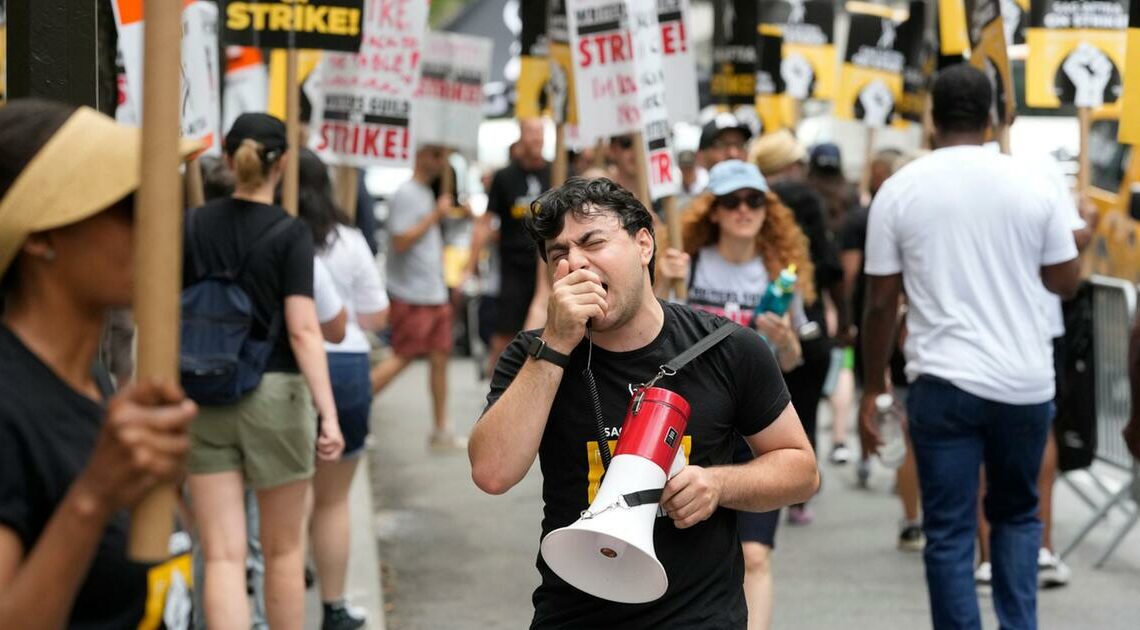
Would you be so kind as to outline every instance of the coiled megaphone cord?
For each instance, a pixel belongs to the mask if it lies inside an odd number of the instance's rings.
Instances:
[[[593,344],[589,323],[586,330],[586,336],[589,343],[587,361],[586,366],[582,373],[591,401],[595,417],[597,429],[598,446],[603,466],[603,474],[608,468],[612,458],[609,446],[599,393],[595,379],[591,369]]]

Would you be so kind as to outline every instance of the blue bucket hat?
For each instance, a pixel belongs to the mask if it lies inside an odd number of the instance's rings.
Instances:
[[[726,160],[715,165],[709,172],[709,180],[706,190],[719,196],[743,189],[753,189],[763,192],[769,192],[769,186],[757,166],[753,164],[739,160]]]

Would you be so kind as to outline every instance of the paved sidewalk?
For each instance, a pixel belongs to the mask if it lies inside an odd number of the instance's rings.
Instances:
[[[388,628],[395,630],[522,628],[530,624],[530,595],[539,578],[534,566],[539,540],[541,509],[541,479],[536,465],[524,481],[501,497],[486,496],[473,486],[466,454],[429,455],[426,442],[430,420],[426,365],[416,363],[377,399],[373,423],[376,448],[371,451],[376,532],[384,562]],[[811,526],[796,528],[780,523],[773,560],[776,598],[774,627],[795,629],[864,628],[909,630],[930,627],[921,554],[904,554],[895,549],[901,507],[892,493],[893,475],[876,465],[868,490],[856,488],[854,465],[838,466],[822,463],[823,489],[812,505],[817,518]],[[1077,628],[1136,630],[1140,614],[1140,527],[1133,531],[1103,570],[1091,566],[1122,519],[1118,513],[1109,520],[1113,527],[1100,526],[1068,560],[1074,579],[1068,587],[1039,593],[1039,626],[1045,630]],[[487,383],[475,383],[473,363],[456,359],[451,367],[449,411],[458,431],[467,432],[482,409]],[[1056,491],[1055,542],[1064,548],[1091,513],[1068,487],[1059,483]],[[981,599],[987,629],[997,627],[988,597]],[[820,453],[829,453],[829,431],[820,428]],[[821,424],[829,424],[826,413],[821,413]]]

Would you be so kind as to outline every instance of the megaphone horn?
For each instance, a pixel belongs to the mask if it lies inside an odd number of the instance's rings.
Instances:
[[[653,530],[663,489],[667,480],[685,466],[684,452],[680,447],[690,411],[688,402],[676,393],[661,388],[649,387],[638,391],[629,406],[615,453],[594,501],[574,524],[553,531],[544,538],[540,547],[541,555],[553,572],[575,588],[600,598],[622,603],[643,603],[659,599],[669,587],[666,572],[656,556],[653,543]]]

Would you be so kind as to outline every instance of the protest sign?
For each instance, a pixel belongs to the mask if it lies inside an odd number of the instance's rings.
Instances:
[[[1022,45],[1026,43],[1026,32],[1029,19],[1030,0],[999,0],[1006,41],[1008,46]]]
[[[223,4],[225,17],[223,39],[226,44],[254,46],[262,48],[286,48],[313,49],[355,52],[361,48],[363,0],[226,0]],[[388,5],[385,19],[393,21],[405,20],[418,8],[406,3],[393,2]]]
[[[661,51],[666,82],[669,88],[666,92],[667,107],[670,122],[695,121],[699,113],[699,103],[698,80],[694,47],[690,39],[691,29],[689,25],[691,9],[689,0],[657,0],[657,17],[661,35]]]
[[[810,98],[829,100],[834,96],[837,65],[834,41],[834,4],[828,0],[777,0],[761,4],[760,24],[779,26],[783,37],[782,56],[780,73],[786,85],[787,93],[791,98],[801,101]]]
[[[758,27],[756,85],[755,108],[761,124],[762,133],[767,133],[788,126],[795,126],[794,114],[788,111],[788,105],[794,103],[785,97],[786,83],[781,73],[782,49],[784,40],[779,28],[773,25],[764,24]]]
[[[478,149],[478,130],[484,116],[482,87],[490,77],[493,42],[487,38],[451,33],[428,33],[423,42],[420,83],[415,95],[416,114],[413,118],[415,129],[414,135],[419,143],[446,146],[474,155]]]
[[[220,75],[218,55],[217,23],[218,13],[215,3],[202,0],[183,0],[181,16],[182,28],[181,55],[181,135],[186,138],[198,140],[209,146],[208,152],[217,153],[220,121]],[[136,126],[142,124],[143,64],[143,39],[144,25],[143,0],[116,0],[112,5],[118,33],[118,52],[124,71],[120,87],[122,92],[116,118],[122,124]]]
[[[644,153],[646,157],[646,169],[650,199],[655,200],[680,193],[679,173],[675,168],[675,157],[672,145],[672,131],[669,123],[666,74],[664,68],[663,40],[659,23],[657,0],[627,0],[630,15],[631,35]]]
[[[991,113],[995,129],[1012,124],[1016,108],[1007,49],[1006,36],[1001,8],[1001,0],[965,0],[967,27],[971,49],[969,63],[985,73],[989,79],[993,90],[993,102],[991,106]]]
[[[579,134],[585,138],[602,138],[642,131],[637,81],[634,63],[631,27],[627,3],[623,0],[573,0],[566,5],[576,88]]]
[[[410,0],[366,0],[363,28],[364,36],[359,54],[327,53],[306,88],[313,106],[309,147],[329,163],[361,167],[379,165],[407,167],[411,165],[416,145],[412,125],[414,93],[420,78],[420,57],[427,19],[427,3]]]
[[[924,0],[912,0],[909,5],[909,14],[907,20],[898,26],[896,47],[906,58],[903,76],[903,96],[896,105],[897,117],[893,124],[898,127],[905,127],[915,123],[922,124],[928,103],[930,83],[934,73],[937,60],[937,44],[932,33],[927,29],[926,10],[927,6]]]
[[[571,41],[568,18],[568,6],[566,0],[549,0],[546,22],[550,53],[549,76],[544,86],[542,98],[547,102],[546,106],[555,124],[577,124],[579,120],[577,89],[577,76],[571,51]],[[592,142],[594,137],[589,136],[589,128],[582,128],[582,136]]]
[[[756,97],[757,46],[758,4],[755,0],[714,0],[713,71],[710,86],[711,99],[714,104],[727,106],[754,105]]]
[[[967,33],[965,4],[963,0],[938,0],[938,22],[940,47],[942,56],[960,56],[969,50],[969,41]]]
[[[231,46],[225,49],[226,60],[222,110],[222,129],[223,133],[230,128],[239,115],[246,112],[259,112],[266,111],[269,86],[267,70],[260,48]]]
[[[1119,128],[1119,142],[1134,145],[1140,144],[1140,115],[1136,115],[1140,110],[1140,0],[1133,0],[1131,4],[1127,34],[1127,59],[1125,63],[1126,75],[1123,82],[1124,90],[1122,100],[1122,111],[1131,114],[1121,116]],[[1134,153],[1133,161],[1140,165],[1140,156]]]
[[[519,120],[542,117],[545,103],[543,96],[544,87],[550,76],[550,56],[549,41],[546,30],[547,16],[547,8],[545,2],[520,2],[518,7],[521,23],[520,42],[520,64],[519,77],[516,83],[515,113]]]
[[[1026,102],[1032,107],[1057,108],[1063,105],[1075,105],[1080,108],[1096,108],[1117,102],[1122,92],[1121,72],[1124,65],[1126,34],[1128,19],[1128,0],[1042,0],[1031,5],[1027,42],[1030,50],[1026,60]]]
[[[886,7],[867,5],[850,11],[849,30],[843,68],[834,105],[834,111],[837,118],[862,121],[869,128],[882,128],[889,122],[902,95],[902,75],[906,56],[896,48],[897,26],[893,13]]]

